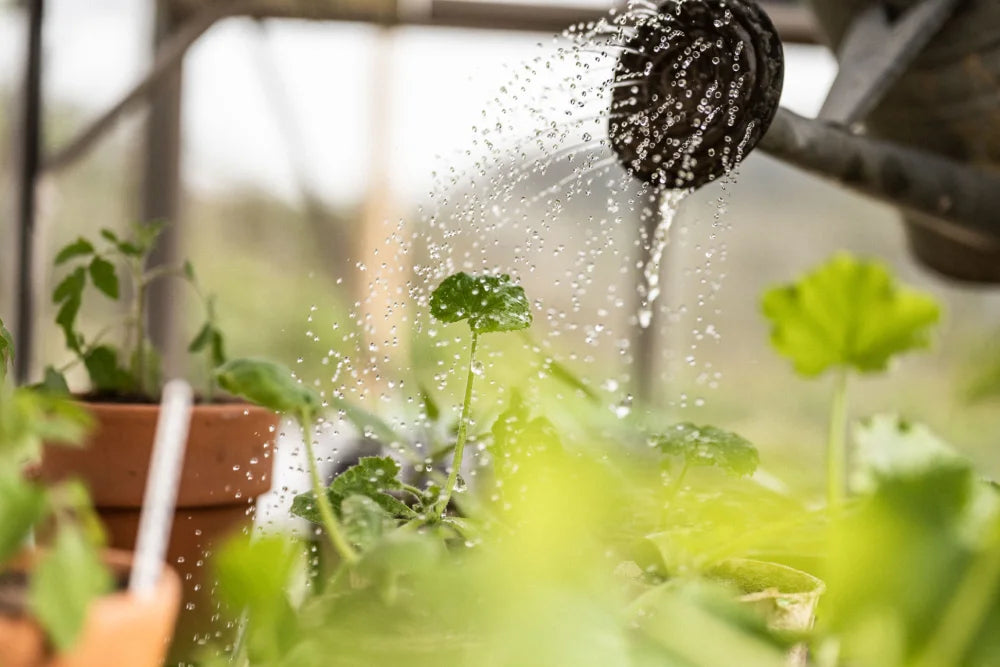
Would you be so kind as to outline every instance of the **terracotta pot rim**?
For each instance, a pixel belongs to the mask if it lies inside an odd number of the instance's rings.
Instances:
[[[108,548],[102,548],[100,552],[102,562],[116,574],[126,573],[130,571],[134,557],[134,552],[122,549]],[[0,571],[11,572],[23,572],[30,574],[41,555],[45,552],[45,548],[35,548],[23,551],[10,560]],[[153,596],[161,595],[165,589],[180,586],[180,579],[176,572],[168,565],[164,563],[161,574],[154,588]],[[130,598],[134,595],[128,590],[126,577],[126,585],[122,588],[117,588],[103,595],[99,599],[123,599]]]
[[[88,408],[109,413],[141,412],[150,414],[159,412],[160,407],[159,403],[124,403],[108,401],[90,401],[78,396],[73,399]],[[215,413],[220,414],[225,414],[237,412],[247,412],[277,414],[272,410],[250,403],[238,402],[234,403],[196,403],[191,406],[194,413],[209,414]]]

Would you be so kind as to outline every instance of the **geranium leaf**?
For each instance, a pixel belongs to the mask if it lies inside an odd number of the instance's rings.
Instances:
[[[884,371],[891,357],[910,350],[927,347],[930,341],[930,328],[940,318],[940,309],[936,301],[929,295],[897,285],[888,270],[877,262],[859,260],[846,253],[839,253],[826,263],[794,284],[777,287],[766,292],[762,302],[763,312],[771,323],[771,341],[777,352],[793,361],[797,372],[805,376],[818,376],[831,367],[850,367],[861,372]]]
[[[466,320],[472,331],[478,334],[494,332],[513,331],[528,328],[532,322],[530,307],[523,288],[512,283],[509,275],[492,276],[488,275],[474,276],[461,272],[448,277],[433,292],[430,300],[431,314],[440,321],[450,323]]]
[[[686,421],[669,428],[666,432],[651,439],[651,443],[667,456],[682,458],[688,466],[716,467],[738,476],[750,475],[756,470],[759,460],[759,455],[753,444],[738,434],[711,426],[697,426]]]

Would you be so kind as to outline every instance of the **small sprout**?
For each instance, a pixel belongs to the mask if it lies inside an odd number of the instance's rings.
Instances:
[[[689,467],[715,467],[737,476],[746,476],[754,473],[759,463],[758,451],[753,444],[738,434],[711,426],[697,426],[691,423],[685,422],[671,427],[664,434],[655,436],[651,439],[651,444],[669,457],[682,459],[685,472]]]
[[[442,494],[435,508],[435,514],[440,517],[447,506],[457,483],[463,458],[472,399],[474,377],[482,372],[477,368],[476,353],[479,335],[484,333],[517,331],[528,328],[532,322],[530,307],[523,288],[512,283],[509,275],[493,276],[472,276],[461,271],[445,279],[432,293],[430,303],[432,316],[446,324],[466,320],[472,333],[466,388],[450,473]]]

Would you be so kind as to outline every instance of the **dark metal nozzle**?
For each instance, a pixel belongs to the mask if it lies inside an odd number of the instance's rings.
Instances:
[[[667,0],[659,5],[658,14],[637,13],[632,35],[625,43],[614,74],[609,131],[611,143],[624,167],[636,177],[658,188],[697,188],[730,172],[758,144],[777,112],[783,81],[784,66],[782,44],[770,19],[753,0]]]

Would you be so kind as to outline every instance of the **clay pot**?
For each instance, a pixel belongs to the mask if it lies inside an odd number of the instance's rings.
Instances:
[[[127,665],[131,667],[161,667],[166,655],[180,601],[181,586],[177,575],[169,568],[164,568],[163,574],[152,594],[146,597],[137,597],[122,589],[94,600],[87,614],[82,632],[75,646],[65,653],[54,655],[40,627],[28,616],[8,616],[0,614],[0,665],[7,667],[106,667],[110,665]],[[131,565],[131,553],[108,550],[103,558],[121,581],[125,581]],[[33,556],[27,555],[14,565],[14,569],[29,569]]]
[[[270,490],[273,458],[272,450],[278,419],[272,411],[241,403],[194,406],[167,558],[183,580],[183,610],[178,621],[177,638],[171,657],[185,658],[196,634],[203,636],[219,629],[212,626],[213,605],[207,580],[206,555],[227,537],[251,521],[256,498]],[[158,405],[136,404],[86,403],[97,424],[83,448],[45,447],[39,474],[48,481],[72,477],[80,479],[90,487],[93,502],[107,530],[111,547],[133,550],[159,409]]]

